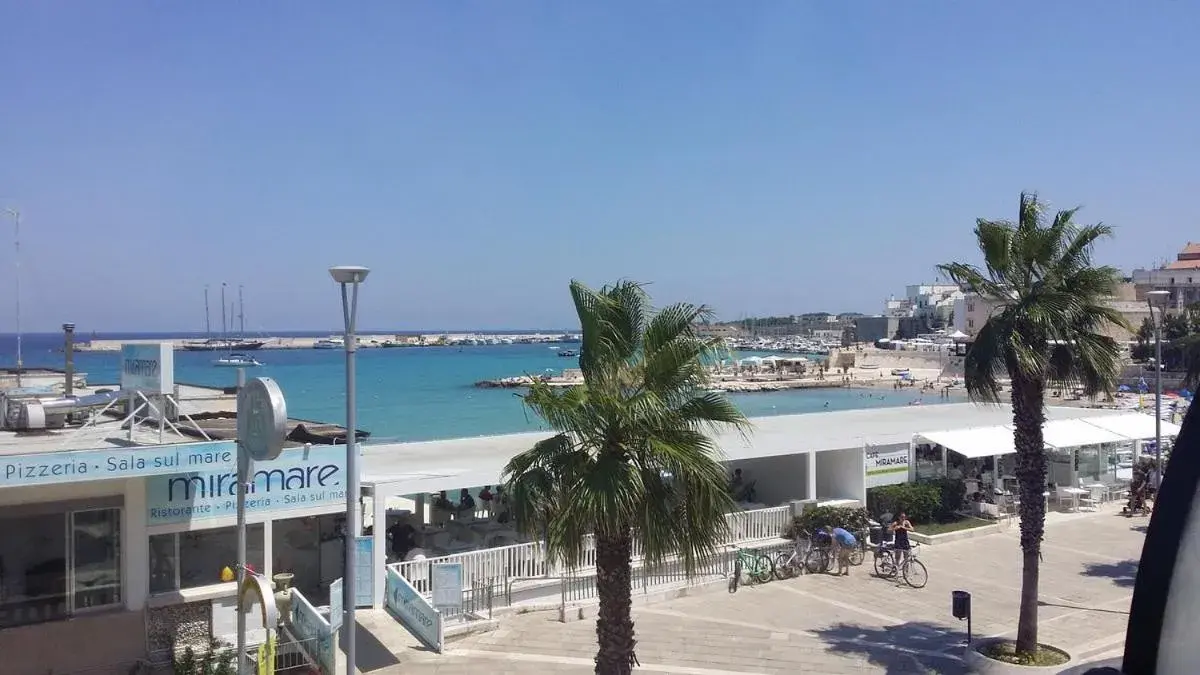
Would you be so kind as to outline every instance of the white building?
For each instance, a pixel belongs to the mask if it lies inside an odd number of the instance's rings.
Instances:
[[[940,323],[946,325],[951,324],[956,300],[962,299],[964,294],[956,284],[919,284],[906,286],[906,294],[903,299],[891,298],[885,303],[884,316],[901,318],[908,317],[926,318],[930,324]]]
[[[1144,298],[1147,291],[1156,290],[1164,290],[1170,293],[1169,306],[1174,310],[1179,311],[1192,304],[1200,302],[1200,243],[1189,242],[1177,255],[1175,261],[1164,265],[1156,269],[1135,269],[1132,275],[1138,298]]]

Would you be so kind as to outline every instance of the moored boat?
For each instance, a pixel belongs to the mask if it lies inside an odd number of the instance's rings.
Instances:
[[[255,367],[264,365],[252,357],[244,354],[230,353],[229,355],[217,359],[213,361],[213,366],[224,367]]]

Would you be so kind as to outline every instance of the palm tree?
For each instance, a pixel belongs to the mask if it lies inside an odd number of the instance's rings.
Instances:
[[[724,428],[748,429],[747,419],[724,395],[706,390],[708,367],[722,345],[719,339],[701,338],[694,325],[711,315],[706,308],[681,303],[655,311],[641,285],[625,281],[596,290],[572,280],[570,290],[582,329],[579,363],[584,384],[566,389],[535,381],[523,401],[558,433],[512,459],[504,470],[516,523],[527,532],[545,538],[549,554],[571,569],[580,562],[586,536],[594,533],[598,597],[596,674],[624,674],[632,671],[635,641],[631,609],[631,561],[635,539],[640,542],[646,564],[653,567],[670,555],[678,555],[689,575],[714,554],[726,535],[724,514],[734,509],[714,432]]]
[[[1092,248],[1098,240],[1112,235],[1112,228],[1101,224],[1080,226],[1072,221],[1077,209],[1061,211],[1048,221],[1044,204],[1034,194],[1021,193],[1018,222],[977,220],[975,235],[984,259],[984,269],[962,263],[943,264],[937,267],[966,290],[976,293],[994,310],[969,347],[964,361],[964,376],[969,396],[977,402],[999,403],[1001,390],[1000,378],[1006,374],[1010,381],[1020,501],[1020,542],[1023,554],[1022,588],[1016,647],[1018,654],[1029,656],[1037,652],[1039,563],[1045,516],[1043,494],[1047,473],[1043,434],[1045,392],[1048,386],[1080,388],[1090,396],[1113,390],[1120,369],[1120,350],[1114,339],[1102,333],[1111,323],[1129,329],[1123,317],[1106,303],[1121,281],[1116,268],[1092,265]]]

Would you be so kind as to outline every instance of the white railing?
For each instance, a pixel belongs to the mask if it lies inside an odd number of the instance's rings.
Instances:
[[[395,563],[396,570],[421,594],[428,595],[432,592],[432,563],[461,563],[463,567],[463,577],[464,591],[490,584],[502,583],[508,579],[518,577],[539,577],[548,575],[547,559],[542,542],[529,542],[521,544],[471,551],[433,558]]]
[[[792,519],[790,506],[781,506],[726,514],[726,522],[729,529],[729,533],[726,544],[762,540],[781,537],[787,529]]]
[[[502,585],[510,579],[548,577],[565,571],[547,557],[543,542],[529,542],[513,545],[465,552],[421,560],[394,563],[397,571],[425,596],[431,593],[431,564],[442,562],[458,562],[463,564],[464,591],[489,585]],[[722,544],[730,544],[767,540],[779,537],[786,531],[791,519],[791,507],[782,506],[725,514],[729,532]],[[594,569],[596,562],[596,552],[594,534],[584,537],[582,556],[575,570]],[[644,558],[641,541],[635,540],[632,553],[635,561]]]

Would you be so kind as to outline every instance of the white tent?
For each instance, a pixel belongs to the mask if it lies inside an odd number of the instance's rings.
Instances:
[[[923,432],[918,435],[918,442],[922,441],[936,444],[968,458],[978,458],[1011,454],[1015,452],[1013,432],[1009,426],[995,426],[932,432]]]

